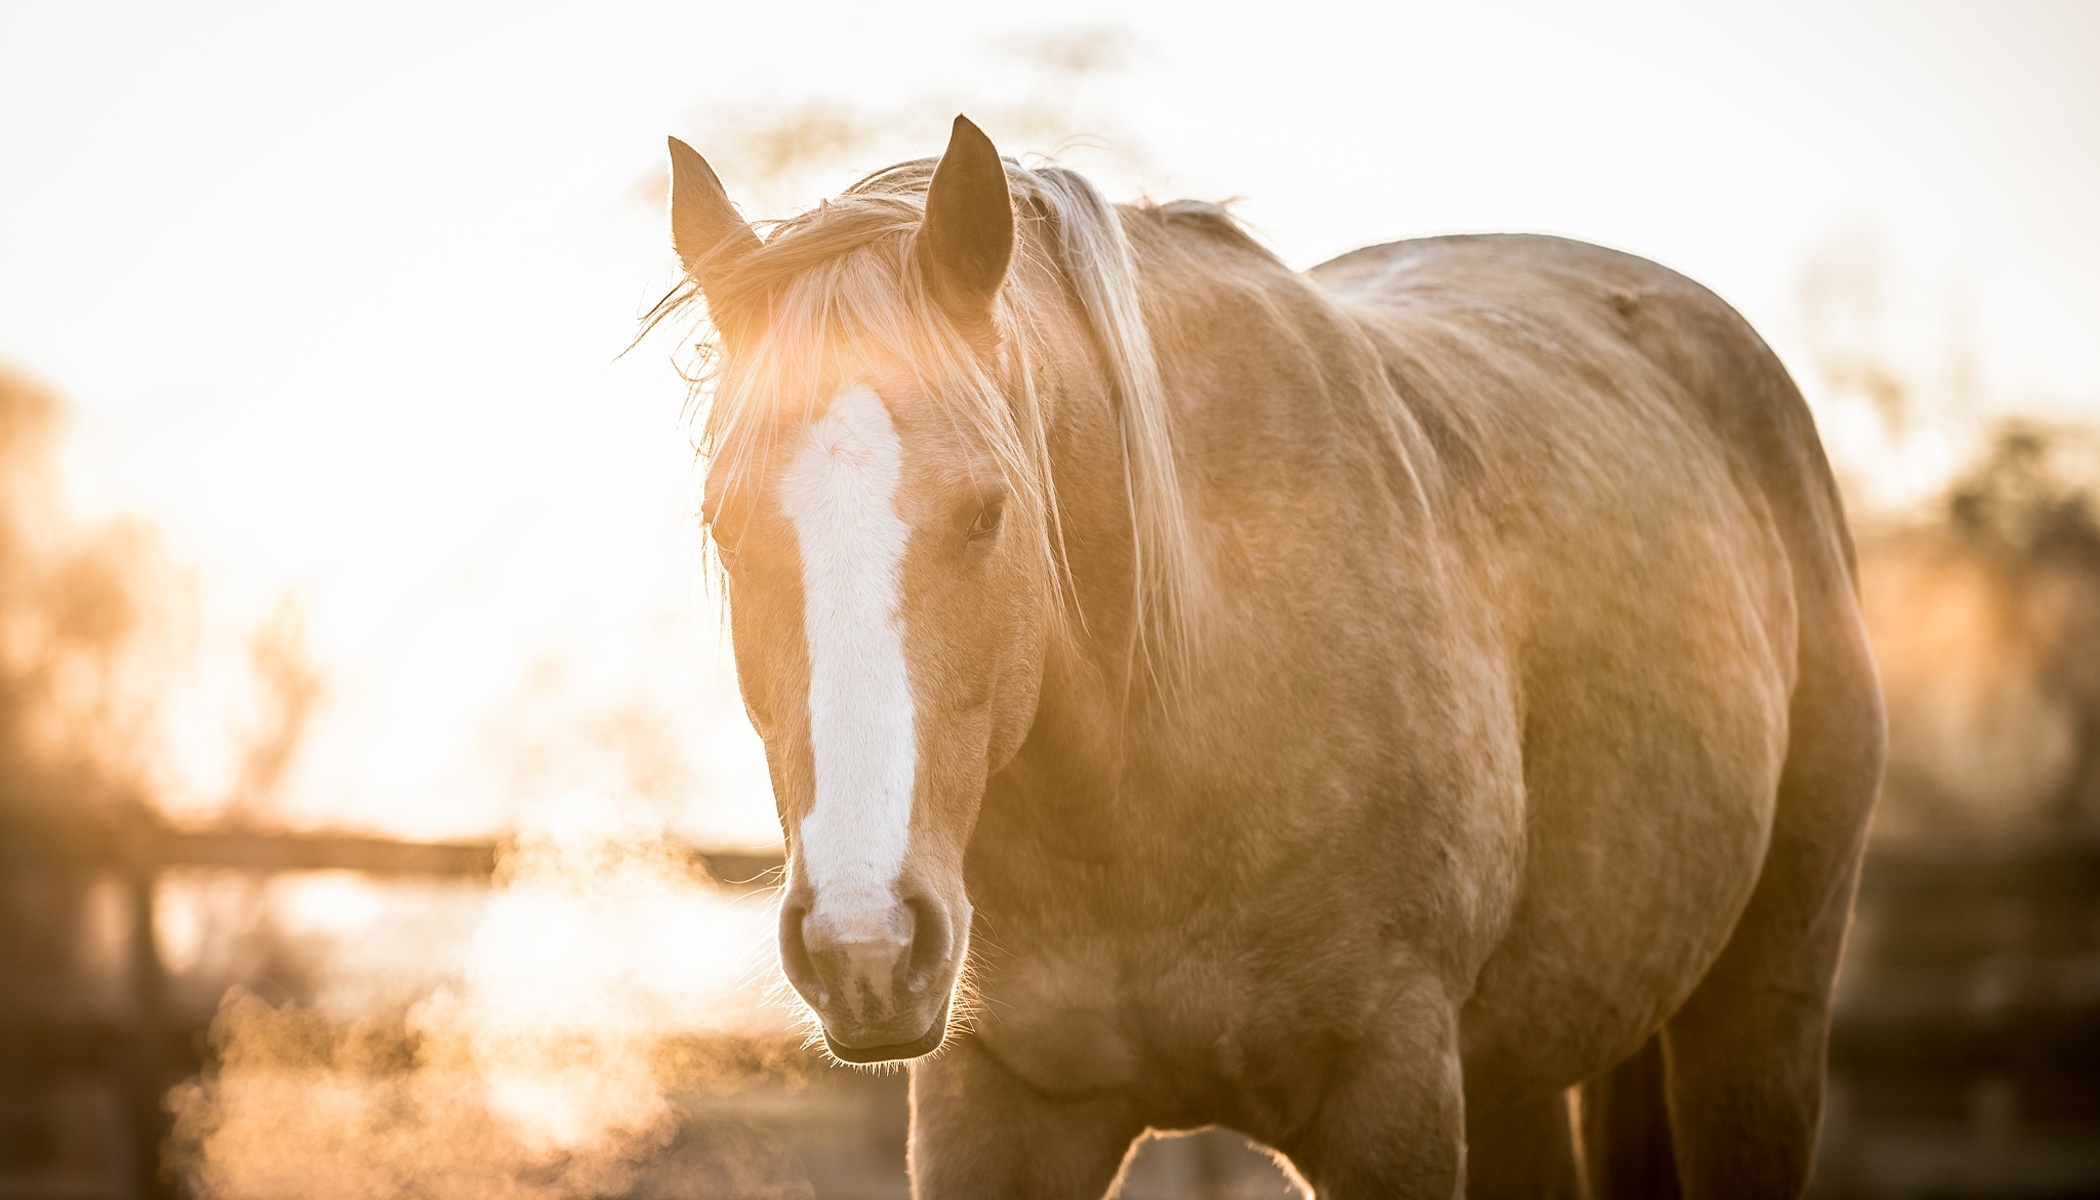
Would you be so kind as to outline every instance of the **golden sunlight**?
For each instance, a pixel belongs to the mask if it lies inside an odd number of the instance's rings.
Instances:
[[[1394,238],[1489,230],[1554,233],[1647,256],[1715,290],[1771,344],[1806,396],[1851,516],[1862,608],[1886,692],[1890,756],[1840,992],[1818,1196],[1902,1195],[1904,1186],[2100,1188],[2088,1081],[2028,1078],[2059,1024],[2089,1042],[2091,933],[2073,935],[2100,779],[2100,49],[2100,7],[2067,3],[1606,5],[1068,4],[1039,16],[943,1],[778,8],[640,0],[610,7],[89,3],[0,6],[0,1195],[168,1197],[903,1197],[904,1076],[848,1071],[782,973],[778,903],[789,881],[774,778],[738,687],[723,599],[699,531],[702,350],[675,321],[643,321],[684,279],[666,232],[665,134],[692,142],[761,233],[893,162],[939,153],[959,111],[1022,165],[1075,167],[1115,200],[1216,199],[1293,270]],[[1296,1169],[1224,1128],[1141,1143],[1120,1183],[1125,1200],[1297,1195]],[[1986,1072],[1953,1062],[1946,1031],[1978,1015],[2003,1035]],[[1952,895],[1999,906],[2001,939],[1950,909]],[[936,924],[922,895],[902,925]]]

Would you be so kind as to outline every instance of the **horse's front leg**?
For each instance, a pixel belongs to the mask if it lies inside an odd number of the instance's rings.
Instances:
[[[1129,1147],[1143,1129],[1126,1097],[1109,1092],[1062,1098],[1046,1094],[1009,1073],[973,1039],[965,1038],[936,1057],[913,1064],[911,1088],[910,1170],[915,1200],[951,1200],[1006,1196],[1028,1200],[1096,1200],[1106,1194],[1118,1176]]]
[[[1455,1200],[1463,1194],[1466,1165],[1465,1109],[1456,1012],[1437,986],[1423,980],[1416,990],[1420,1002],[1395,1005],[1380,1038],[1346,1055],[1344,1068],[1322,1095],[1316,1122],[1282,1148],[1321,1200],[1400,1200]]]

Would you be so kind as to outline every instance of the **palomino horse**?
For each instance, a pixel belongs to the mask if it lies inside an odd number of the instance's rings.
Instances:
[[[706,424],[706,520],[726,568],[733,645],[748,714],[763,738],[790,857],[778,935],[782,964],[840,1060],[913,1060],[910,1165],[920,1197],[1095,1197],[1110,1187],[1144,1131],[1227,1125],[1273,1147],[1321,1197],[1542,1196],[1655,1189],[1695,1197],[1797,1195],[1817,1136],[1832,982],[1882,754],[1882,718],[1839,501],[1808,412],[1780,362],[1736,313],[1704,289],[1645,260],[1549,237],[1449,237],[1374,247],[1296,274],[1209,204],[1113,207],[1073,172],[1005,163],[977,127],[959,119],[943,158],[891,167],[760,239],[699,155],[673,140],[672,231],[692,285],[666,304],[702,303],[720,342]]]

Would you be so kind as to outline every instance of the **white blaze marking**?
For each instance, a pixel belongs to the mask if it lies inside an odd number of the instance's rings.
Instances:
[[[815,905],[812,916],[869,935],[885,934],[895,911],[895,888],[906,854],[916,760],[913,710],[898,602],[900,570],[910,532],[892,503],[901,475],[902,445],[886,407],[872,390],[860,385],[840,392],[822,418],[811,425],[781,484],[781,502],[796,531],[801,560],[810,673],[809,715],[815,774],[815,802],[800,826],[801,850]]]

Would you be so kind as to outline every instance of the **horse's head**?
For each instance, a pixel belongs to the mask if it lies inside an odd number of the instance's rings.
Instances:
[[[961,867],[988,776],[1014,757],[1034,716],[1047,641],[1059,607],[1039,428],[1013,383],[1017,373],[1000,297],[1014,255],[1015,227],[1005,167],[983,133],[962,119],[929,184],[923,163],[892,170],[894,186],[865,185],[807,218],[782,224],[764,246],[733,210],[712,170],[684,144],[673,140],[673,241],[723,337],[706,439],[711,451],[704,515],[726,570],[734,649],[745,706],[764,743],[790,857],[778,939],[787,978],[820,1017],[831,1052],[855,1063],[915,1057],[942,1043],[971,925]]]

